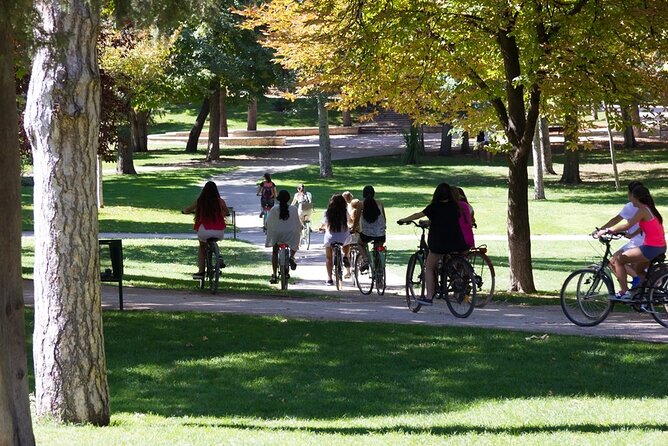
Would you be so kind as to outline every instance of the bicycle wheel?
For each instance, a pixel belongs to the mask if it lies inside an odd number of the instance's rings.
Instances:
[[[423,307],[417,301],[418,298],[423,298],[426,291],[425,287],[424,264],[423,254],[419,252],[413,254],[410,258],[408,262],[406,274],[406,280],[405,285],[407,306],[412,312],[416,313]]]
[[[343,271],[342,252],[340,246],[332,247],[333,251],[333,267],[334,279],[336,286],[337,290],[341,290],[343,286]]]
[[[373,291],[374,282],[373,269],[371,264],[367,265],[366,271],[362,271],[361,268],[363,261],[362,255],[357,255],[355,266],[355,280],[358,288],[361,293],[365,295],[369,295]]]
[[[209,283],[209,288],[211,293],[215,294],[217,291],[219,283],[220,272],[219,253],[219,249],[217,243],[213,242],[209,243],[207,251],[207,272]]]
[[[267,231],[267,224],[268,212],[269,211],[265,210],[263,212],[263,231],[266,235]]]
[[[386,255],[384,247],[380,247],[383,249],[378,250],[374,248],[374,254],[373,252],[374,262],[373,261],[374,267],[375,276],[374,280],[376,289],[378,295],[384,295],[386,287],[386,280],[385,259]]]
[[[663,326],[668,328],[668,271],[663,270],[661,271],[655,271],[649,279],[649,283],[651,286],[649,297],[651,314],[655,321]]]
[[[309,250],[310,246],[311,236],[311,228],[310,221],[307,221],[305,224],[305,232],[306,232],[305,236],[306,246],[306,250]]]
[[[469,252],[467,258],[474,272],[477,292],[476,307],[481,308],[490,303],[493,297],[495,286],[495,273],[493,264],[486,254],[477,250]]]
[[[562,310],[568,319],[575,324],[581,326],[594,326],[605,320],[613,305],[609,298],[615,293],[612,283],[604,271],[596,269],[583,269],[575,271],[569,275],[562,286],[560,298]]]
[[[466,318],[471,314],[474,308],[476,299],[476,292],[475,277],[470,264],[464,257],[454,256],[446,260],[441,277],[444,282],[447,295],[445,297],[446,303],[449,309],[454,316],[460,318]]]
[[[351,278],[353,283],[353,286],[357,286],[357,282],[356,278],[357,272],[356,262],[359,255],[359,252],[356,246],[357,245],[352,245],[350,249],[349,255],[349,259],[352,270]]]
[[[281,290],[288,290],[288,279],[289,257],[288,250],[284,248],[279,250],[278,255],[278,267],[279,271],[280,281]]]

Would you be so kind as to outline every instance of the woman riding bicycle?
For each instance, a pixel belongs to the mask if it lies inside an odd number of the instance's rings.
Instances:
[[[418,302],[423,305],[431,305],[436,288],[436,282],[438,262],[447,254],[467,251],[470,247],[466,243],[460,227],[459,219],[463,211],[453,194],[451,187],[446,183],[440,183],[435,190],[431,202],[423,211],[412,214],[398,221],[399,224],[426,217],[430,220],[428,239],[429,252],[425,264],[425,280],[427,291],[425,300],[419,299]]]
[[[363,200],[359,202],[353,225],[354,228],[359,226],[360,248],[360,255],[363,260],[361,270],[368,268],[368,255],[366,247],[368,243],[373,242],[375,246],[378,245],[382,246],[386,240],[386,219],[383,203],[375,199],[375,191],[372,185],[366,185],[362,191]]]
[[[645,236],[641,246],[629,249],[618,256],[613,257],[614,266],[613,271],[620,285],[620,289],[615,298],[622,300],[630,300],[632,296],[628,289],[627,274],[626,266],[630,266],[643,280],[645,270],[653,260],[666,252],[666,242],[662,216],[658,211],[648,189],[643,186],[637,186],[633,190],[629,199],[638,210],[634,216],[625,222],[620,222],[608,228],[600,230],[596,233],[597,238],[606,233],[624,232],[637,223]]]
[[[297,192],[294,197],[292,201],[291,205],[297,207],[300,220],[302,224],[306,221],[309,220],[313,212],[312,196],[311,193],[306,191],[304,184],[297,185]]]
[[[348,259],[349,252],[350,234],[347,225],[347,221],[346,217],[347,213],[345,200],[341,194],[336,194],[331,197],[320,229],[325,231],[324,241],[323,245],[326,249],[326,270],[328,279],[326,284],[333,285],[332,275],[333,263],[333,252],[332,243],[339,243],[343,245],[343,254],[344,252],[343,262],[346,269],[346,277],[350,278],[350,263]]]
[[[212,238],[223,239],[226,226],[225,217],[229,215],[229,211],[225,202],[220,196],[217,186],[213,181],[208,181],[203,188],[197,200],[190,206],[181,211],[185,214],[195,212],[195,219],[194,228],[197,232],[199,241],[198,262],[198,272],[193,274],[193,278],[200,279],[204,277],[205,267],[205,259],[207,239]]]
[[[302,225],[299,219],[297,208],[288,204],[290,200],[290,196],[289,192],[285,190],[281,190],[276,197],[280,205],[271,209],[267,219],[267,233],[265,247],[273,247],[272,254],[272,275],[270,279],[271,284],[277,283],[277,278],[276,273],[278,266],[278,245],[284,243],[290,247],[290,256],[289,260],[291,270],[295,270],[297,266],[294,257],[299,247],[300,236]]]
[[[275,183],[271,179],[271,175],[268,173],[264,173],[264,180],[258,184],[258,187],[256,195],[260,197],[261,211],[258,217],[262,218],[265,209],[269,209],[273,208],[275,199],[277,195]]]

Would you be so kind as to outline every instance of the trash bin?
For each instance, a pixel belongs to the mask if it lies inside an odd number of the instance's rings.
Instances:
[[[123,311],[123,293],[122,289],[123,271],[123,263],[122,240],[118,239],[111,239],[109,240],[99,240],[100,277],[102,282],[114,282],[118,283],[119,293],[119,308]]]

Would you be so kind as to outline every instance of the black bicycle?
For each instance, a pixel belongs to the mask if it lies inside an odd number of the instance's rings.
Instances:
[[[468,253],[452,253],[445,256],[439,263],[437,270],[438,283],[435,293],[431,298],[444,299],[450,311],[455,317],[462,318],[468,317],[476,306],[477,286],[479,279],[475,274],[473,268],[467,259]],[[416,252],[409,258],[406,275],[406,297],[408,308],[412,311],[417,313],[422,307],[418,300],[426,300],[425,271],[425,264],[429,250],[425,238],[425,233],[429,225],[429,221],[411,221],[398,224],[412,224],[421,229],[420,243]]]
[[[278,278],[280,285],[281,290],[287,291],[288,287],[289,272],[290,250],[289,246],[284,243],[278,243],[277,261],[278,265]]]
[[[200,284],[199,285],[202,290],[208,282],[208,288],[213,295],[217,292],[219,284],[220,272],[221,268],[225,266],[225,264],[219,250],[218,243],[219,238],[209,238],[206,243],[205,260],[205,274],[199,280]]]
[[[309,250],[310,247],[311,235],[312,230],[310,220],[307,216],[303,221],[302,226],[302,230],[300,236],[300,248],[303,249]]]
[[[609,270],[610,258],[612,252],[611,241],[621,238],[621,234],[604,234],[597,239],[606,247],[600,263],[572,272],[565,280],[561,290],[560,300],[563,312],[570,321],[580,326],[595,326],[604,321],[616,304],[628,305],[638,312],[651,314],[656,321],[664,327],[668,327],[668,265],[664,263],[665,259],[664,254],[658,257],[651,262],[644,278],[635,289],[631,290],[632,299],[622,299],[615,297],[615,290],[613,278]]]
[[[375,286],[378,295],[383,295],[386,288],[386,247],[383,245],[374,241],[372,244],[372,250],[370,251],[367,244],[366,251],[368,256],[364,257],[361,252],[357,253],[354,265],[354,280],[360,292],[365,295],[371,294]]]
[[[343,259],[344,255],[342,250],[343,244],[335,242],[331,244],[332,254],[332,265],[334,280],[337,290],[341,290],[343,287],[343,272],[344,266]]]

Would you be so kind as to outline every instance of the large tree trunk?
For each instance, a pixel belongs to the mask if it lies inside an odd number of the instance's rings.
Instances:
[[[247,131],[257,131],[257,98],[252,98],[248,104],[247,127]]]
[[[203,101],[202,105],[200,108],[198,115],[194,124],[190,131],[188,141],[184,152],[191,153],[196,153],[198,145],[199,139],[201,133],[209,113],[209,97],[207,96]]]
[[[578,184],[582,182],[579,171],[579,151],[577,137],[578,133],[577,132],[577,115],[574,111],[573,113],[568,113],[565,117],[564,131],[565,149],[565,157],[563,171],[560,183],[569,184]]]
[[[544,200],[546,199],[545,195],[543,177],[543,166],[544,164],[541,147],[541,137],[539,121],[536,124],[532,146],[534,177],[534,200]]]
[[[624,129],[623,133],[624,139],[624,146],[627,148],[633,148],[637,147],[637,142],[635,136],[632,120],[632,116],[629,112],[629,106],[622,106],[621,109],[622,116],[624,123]]]
[[[352,125],[352,116],[350,111],[346,110],[345,109],[342,113],[342,125],[345,127],[351,127]]]
[[[116,172],[120,174],[131,174],[133,175],[137,173],[134,166],[133,159],[133,153],[131,141],[130,130],[126,126],[118,129],[117,154]]]
[[[549,123],[547,117],[542,117],[539,119],[540,139],[540,147],[542,155],[543,167],[543,172],[547,174],[556,175],[556,172],[554,171],[552,155],[552,150],[549,132]]]
[[[468,131],[464,131],[462,134],[462,139],[461,143],[460,150],[462,154],[470,153],[471,151],[469,140],[469,135]]]
[[[328,126],[328,111],[326,105],[326,96],[323,94],[318,94],[317,97],[318,115],[319,127],[319,155],[320,177],[328,178],[333,176],[331,153],[331,145]]]
[[[0,241],[0,310],[0,445],[35,445],[32,428],[28,392],[28,371],[26,357],[24,318],[24,307],[21,270],[21,218],[20,161],[16,105],[14,64],[13,60],[14,42],[9,14],[11,1],[0,0],[0,114],[5,118],[0,121],[0,224],[3,229]]]
[[[35,308],[34,349],[36,414],[60,421],[108,426],[110,417],[102,322],[98,236],[98,214],[96,202],[96,154],[99,132],[99,106],[100,84],[96,52],[96,43],[99,30],[99,5],[96,1],[76,0],[62,2],[36,0],[35,7],[40,16],[36,41],[41,44],[35,53],[25,115],[26,128],[33,150],[35,184],[34,201],[35,253],[34,282]]]
[[[208,138],[207,161],[215,161],[220,159],[220,142],[219,138],[220,122],[220,85],[216,85],[210,97],[209,104],[210,102],[209,131]]]
[[[451,123],[446,123],[442,125],[441,140],[439,151],[439,156],[452,156],[452,137],[451,130],[452,132],[452,127]]]
[[[228,117],[226,104],[227,94],[227,89],[224,87],[222,87],[220,92],[219,109],[220,118],[219,129],[219,137],[229,137],[228,124]]]
[[[640,113],[640,109],[639,104],[635,103],[629,106],[629,115],[631,119],[634,138],[638,138],[642,136],[642,119]]]
[[[147,138],[148,134],[148,120],[150,115],[150,111],[137,110],[131,107],[130,110],[130,122],[132,149],[135,152],[147,152],[148,150]]]

